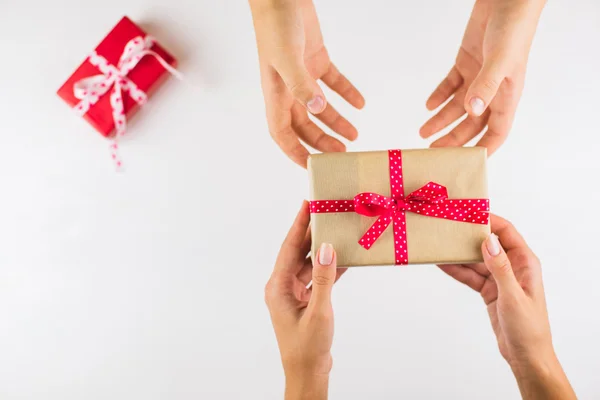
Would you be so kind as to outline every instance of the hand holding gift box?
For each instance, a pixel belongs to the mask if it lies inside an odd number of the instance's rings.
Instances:
[[[63,85],[58,91],[58,95],[74,108],[76,113],[82,116],[104,136],[109,138],[115,132],[111,149],[111,154],[118,168],[122,165],[118,155],[118,139],[126,133],[126,117],[131,115],[147,101],[150,90],[155,88],[160,81],[170,73],[179,78],[180,74],[175,68],[176,60],[128,18],[124,17],[112,30]]]
[[[383,265],[437,263],[435,264],[481,262],[480,244],[489,234],[489,202],[487,198],[486,149],[476,147],[352,153],[334,153],[314,155],[309,159],[309,169],[311,189],[311,222],[313,243],[332,243],[338,252],[339,266]],[[313,244],[313,257],[317,250]]]

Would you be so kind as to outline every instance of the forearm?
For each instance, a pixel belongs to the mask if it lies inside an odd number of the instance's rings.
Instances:
[[[329,375],[320,375],[318,376],[305,377],[293,376],[286,376],[285,400],[326,400],[328,396]]]
[[[512,367],[513,372],[515,376],[523,399],[526,400],[568,400],[577,399],[576,395],[567,378],[556,356],[553,354],[544,359],[540,359],[529,362],[525,362]]]

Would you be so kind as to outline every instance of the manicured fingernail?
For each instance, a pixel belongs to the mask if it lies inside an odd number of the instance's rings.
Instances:
[[[322,243],[319,250],[319,260],[318,260],[320,265],[327,266],[331,264],[333,260],[333,246],[330,244],[326,243]]]
[[[496,256],[500,254],[500,244],[497,236],[493,233],[491,233],[486,242],[486,246],[488,251],[491,256]]]
[[[314,97],[314,98],[307,102],[307,107],[310,112],[314,114],[319,113],[324,109],[325,103],[324,99],[319,95]]]
[[[477,116],[480,116],[484,111],[485,105],[482,99],[475,97],[473,97],[470,101],[470,105],[473,113]]]

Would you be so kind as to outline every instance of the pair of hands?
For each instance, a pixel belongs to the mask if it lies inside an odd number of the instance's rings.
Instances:
[[[341,137],[353,141],[358,135],[356,128],[335,110],[327,100],[316,80],[320,80],[353,106],[360,109],[366,102],[361,94],[331,61],[323,41],[318,19],[312,0],[249,0],[253,17],[260,63],[261,79],[269,129],[273,138],[290,159],[305,168],[309,153],[300,141],[321,152],[345,151],[345,146],[341,141],[326,133],[311,120],[309,112]],[[529,51],[545,0],[476,0],[454,66],[428,99],[426,105],[429,110],[436,109],[448,101],[420,130],[421,137],[428,138],[467,115],[454,129],[433,143],[433,147],[462,146],[485,130],[477,145],[486,147],[490,155],[504,142],[510,130],[523,87]]]
[[[575,399],[575,395],[558,361],[553,348],[542,280],[540,262],[514,227],[507,221],[492,214],[491,223],[493,233],[482,245],[483,263],[463,265],[444,265],[439,268],[458,281],[480,293],[485,303],[501,354],[513,370],[524,399]],[[322,244],[313,263],[307,256],[312,245],[309,227],[310,215],[308,203],[304,202],[280,250],[273,273],[265,289],[265,299],[270,312],[281,355],[286,378],[286,399],[303,398],[317,399],[326,398],[329,373],[332,367],[331,347],[333,341],[334,325],[331,292],[334,284],[347,270],[336,267],[335,252],[331,245]]]

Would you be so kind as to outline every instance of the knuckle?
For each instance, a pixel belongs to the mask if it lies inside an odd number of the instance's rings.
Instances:
[[[445,91],[451,91],[452,89],[453,88],[458,86],[461,82],[461,80],[460,75],[456,74],[449,74],[446,79],[448,84],[450,85],[444,87]]]
[[[522,266],[532,266],[537,265],[539,264],[539,260],[535,254],[528,252],[519,252],[513,256],[513,261],[515,265]]]
[[[339,126],[343,121],[343,120],[340,114],[336,114],[332,119],[330,123],[333,126]]]
[[[506,257],[502,257],[502,259],[498,260],[495,266],[496,271],[501,274],[507,274],[512,271],[512,267],[510,262]]]
[[[320,275],[315,275],[317,276],[313,276],[312,281],[313,286],[327,286],[331,284],[333,280],[329,277]]]
[[[287,285],[284,281],[280,279],[277,275],[273,275],[269,280],[265,286],[264,291],[264,295],[265,301],[268,305],[278,300],[286,290]]]
[[[288,127],[278,128],[280,129],[273,128],[269,129],[269,132],[271,136],[275,141],[279,142],[283,139],[282,138],[286,136],[294,133],[289,126]]]
[[[452,98],[448,104],[453,104],[456,106],[462,107],[464,99],[464,93],[461,95],[456,95]]]
[[[293,96],[296,97],[301,97],[299,98],[310,96],[311,92],[310,86],[307,82],[303,81],[302,81],[289,85],[289,89]]]
[[[329,136],[322,132],[321,132],[315,140],[314,145],[317,149],[318,148],[322,145],[324,141],[327,141],[327,139]]]
[[[494,92],[498,89],[499,85],[498,81],[492,78],[485,78],[487,79],[483,79],[481,83],[481,87],[485,90],[489,92]]]
[[[330,320],[332,317],[332,313],[331,311],[321,307],[314,309],[309,315],[309,323],[317,324],[321,324],[325,322]]]
[[[531,258],[529,255],[522,252],[518,253],[513,256],[513,261],[516,265],[520,266],[524,266],[530,264]]]
[[[271,301],[271,300],[274,296],[274,290],[272,280],[269,280],[265,286],[264,291],[264,300],[267,305],[269,305]]]

